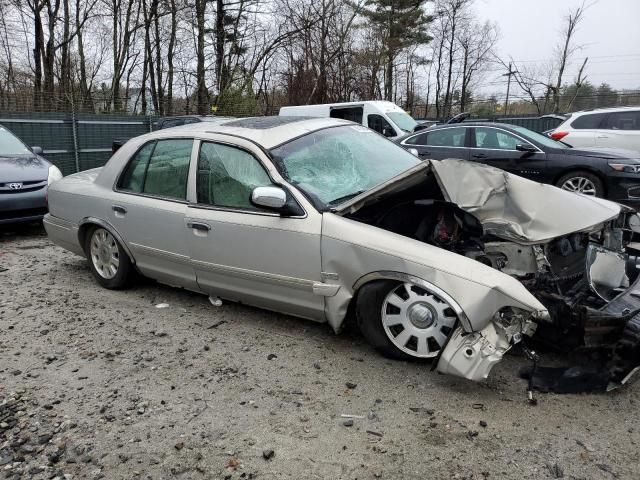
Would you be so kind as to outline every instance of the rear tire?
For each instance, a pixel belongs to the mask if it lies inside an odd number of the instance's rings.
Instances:
[[[87,232],[85,244],[85,252],[93,275],[100,285],[108,289],[123,289],[129,287],[134,277],[134,269],[131,260],[120,244],[112,234],[107,230],[101,227],[93,227]]]
[[[384,355],[390,358],[402,360],[425,360],[437,357],[446,344],[457,322],[457,315],[443,299],[419,286],[409,283],[383,280],[367,283],[359,290],[356,303],[356,315],[357,323],[363,335],[370,344]]]
[[[571,191],[577,193],[581,193],[585,195],[600,197],[604,197],[604,186],[602,180],[596,175],[587,171],[573,171],[564,175],[556,182],[556,186],[564,190]]]

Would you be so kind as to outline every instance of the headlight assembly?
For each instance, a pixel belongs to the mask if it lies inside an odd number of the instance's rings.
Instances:
[[[63,174],[62,173],[56,166],[52,165],[49,168],[48,173],[47,184],[50,185],[54,182],[63,178]]]

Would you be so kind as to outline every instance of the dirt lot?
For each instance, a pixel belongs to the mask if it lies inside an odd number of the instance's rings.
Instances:
[[[339,479],[514,478],[639,478],[640,385],[608,395],[540,395],[537,407],[526,404],[525,383],[516,376],[526,360],[512,354],[496,368],[486,385],[430,373],[428,366],[389,361],[375,353],[355,331],[336,336],[325,326],[229,303],[214,308],[206,297],[148,282],[126,292],[106,291],[95,284],[84,260],[53,246],[38,228],[0,231],[0,470],[6,478],[146,479],[177,478]],[[356,415],[351,427],[342,414]]]

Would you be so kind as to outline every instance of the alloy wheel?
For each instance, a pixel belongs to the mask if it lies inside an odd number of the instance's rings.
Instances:
[[[589,179],[585,177],[577,176],[569,178],[562,184],[561,188],[565,190],[590,196],[596,196],[596,188],[593,182]]]
[[[120,261],[118,245],[114,237],[106,229],[98,228],[93,231],[90,243],[90,253],[92,263],[99,275],[103,278],[108,280],[114,278],[118,271]]]
[[[437,356],[445,345],[457,320],[457,316],[451,307],[441,298],[435,294],[413,284],[409,283],[403,283],[390,291],[384,300],[382,306],[382,322],[384,330],[391,342],[399,349],[412,356],[422,358],[431,358]]]

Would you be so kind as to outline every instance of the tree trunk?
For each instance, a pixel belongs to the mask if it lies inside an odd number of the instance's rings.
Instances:
[[[42,107],[42,54],[44,47],[44,35],[41,14],[42,5],[36,0],[34,11],[34,47],[33,51],[34,63],[34,74],[33,105],[34,111],[39,111]]]
[[[208,95],[205,83],[205,54],[204,50],[205,44],[205,12],[206,0],[195,0],[196,10],[197,42],[196,52],[197,62],[196,74],[197,82],[197,112],[203,115],[208,113]]]
[[[215,34],[216,43],[215,46],[215,59],[217,80],[218,96],[218,103],[220,102],[220,98],[228,87],[227,83],[228,81],[224,58],[225,44],[225,23],[224,25],[225,9],[224,0],[216,0]]]
[[[173,115],[173,97],[172,92],[173,88],[174,70],[173,58],[176,40],[177,28],[177,9],[175,0],[170,0],[171,14],[171,26],[169,43],[167,53],[167,60],[168,64],[167,73],[167,90],[165,110],[165,115]]]

